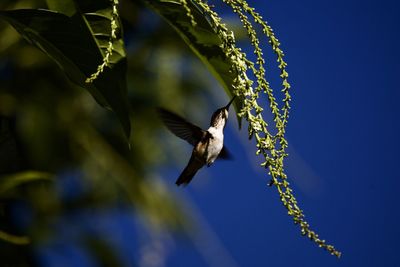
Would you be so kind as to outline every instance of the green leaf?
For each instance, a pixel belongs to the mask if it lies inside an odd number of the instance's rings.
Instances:
[[[71,81],[89,91],[99,104],[114,111],[121,122],[127,137],[130,133],[130,121],[126,82],[126,73],[127,63],[122,38],[115,41],[115,52],[111,58],[110,66],[91,84],[85,82],[86,78],[96,71],[98,66],[103,63],[104,47],[104,39],[108,38],[111,31],[110,5],[104,7],[103,0],[93,6],[86,8],[87,13],[82,14],[79,12],[70,17],[54,11],[26,9],[4,11],[0,11],[0,17],[8,22],[28,41],[48,55],[65,73]]]
[[[45,172],[31,171],[26,171],[24,172],[20,172],[15,174],[4,176],[0,178],[0,196],[4,195],[5,194],[19,186],[23,184],[36,182],[41,181],[53,181],[53,175],[50,174]]]
[[[222,41],[218,35],[215,27],[211,21],[201,8],[189,0],[187,2],[196,23],[196,27],[192,25],[191,20],[182,4],[180,0],[159,0],[155,1],[147,1],[150,7],[163,17],[178,33],[181,37],[208,68],[221,84],[229,97],[233,97],[233,89],[232,85],[234,80],[239,74],[231,69],[232,63],[231,59],[227,58],[221,47]],[[237,115],[243,104],[242,99],[236,98],[233,104]],[[241,126],[241,118],[237,116],[239,127]]]
[[[2,240],[10,243],[16,245],[27,245],[30,243],[30,239],[28,237],[24,236],[17,236],[0,230],[0,240]]]
[[[63,1],[57,0],[46,0],[47,5],[50,10],[56,11],[64,14],[68,16],[71,16],[76,13],[76,8],[73,0],[61,0]]]
[[[110,0],[74,0],[75,4],[81,15],[96,41],[104,57],[110,38],[111,30],[112,10]],[[122,38],[122,33],[120,33],[118,38],[113,43],[113,53],[110,60],[110,64],[115,64],[123,58],[126,58],[126,54],[124,44]],[[117,21],[120,29],[122,29],[121,22]]]

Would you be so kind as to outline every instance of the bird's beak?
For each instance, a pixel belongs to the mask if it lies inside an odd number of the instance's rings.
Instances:
[[[229,110],[229,108],[232,103],[236,97],[236,94],[225,107],[226,110]]]

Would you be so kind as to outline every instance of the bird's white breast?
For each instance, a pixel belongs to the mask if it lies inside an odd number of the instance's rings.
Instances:
[[[224,137],[223,132],[223,128],[219,129],[221,128],[210,127],[207,131],[214,137],[210,139],[210,140],[207,151],[207,158],[206,160],[208,164],[209,164],[213,163],[218,156],[223,147],[223,139]]]

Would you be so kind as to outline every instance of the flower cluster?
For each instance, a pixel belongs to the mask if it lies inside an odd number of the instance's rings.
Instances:
[[[92,74],[89,78],[86,79],[86,83],[91,83],[97,79],[100,74],[104,71],[105,67],[109,65],[110,61],[110,57],[112,56],[114,47],[113,45],[115,40],[117,39],[117,34],[116,34],[119,27],[117,21],[119,20],[119,16],[118,9],[119,0],[111,0],[112,8],[112,14],[110,22],[111,24],[111,30],[110,37],[107,48],[106,49],[102,64],[99,65],[96,72]]]
[[[295,224],[299,224],[302,233],[335,256],[340,257],[341,253],[331,245],[326,244],[325,240],[321,240],[315,232],[311,230],[309,224],[305,220],[303,212],[299,207],[284,171],[284,159],[287,155],[286,150],[288,143],[285,137],[285,130],[288,122],[291,97],[289,92],[290,86],[286,69],[287,63],[283,60],[284,54],[280,48],[280,44],[272,29],[255,10],[244,0],[223,0],[238,16],[248,34],[256,56],[256,61],[252,62],[236,45],[233,32],[229,31],[225,24],[221,23],[221,18],[209,5],[199,0],[193,1],[201,7],[210,17],[222,42],[221,46],[227,58],[233,63],[232,69],[237,75],[232,86],[234,88],[233,93],[243,99],[243,105],[238,115],[248,121],[249,138],[255,137],[257,145],[257,154],[262,154],[265,160],[261,165],[267,169],[268,173],[272,178],[269,185],[277,188],[282,202]],[[249,19],[250,16],[262,29],[267,38],[269,43],[277,58],[282,86],[283,99],[281,108],[279,108],[274,92],[266,78],[265,61],[259,39],[254,26]],[[259,105],[257,101],[262,93],[266,94],[269,102],[269,107],[274,119],[276,133],[274,134],[269,130],[267,122],[262,117],[263,108]],[[256,77],[255,88],[252,87],[254,82],[247,77],[248,70]]]
[[[186,0],[179,0],[179,1],[182,5],[186,12],[187,17],[190,18],[191,26],[194,27],[197,25],[197,24],[193,15],[192,14],[191,10],[188,5]]]

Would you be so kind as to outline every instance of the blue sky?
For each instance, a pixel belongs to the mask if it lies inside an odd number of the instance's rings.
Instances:
[[[235,155],[235,162],[218,162],[211,168],[200,172],[185,193],[190,196],[228,252],[238,266],[398,266],[397,254],[399,237],[397,197],[399,193],[400,179],[397,169],[399,142],[398,112],[400,61],[400,17],[398,13],[400,4],[396,1],[254,1],[250,2],[272,25],[285,52],[293,91],[292,111],[287,133],[290,147],[287,165],[290,180],[301,207],[304,211],[311,226],[326,240],[343,252],[341,260],[331,256],[300,235],[298,227],[294,225],[280,202],[276,190],[265,185],[270,179],[251,163],[256,157],[252,155],[254,148],[247,141],[244,133],[238,134],[236,121],[231,120],[227,133],[226,142]],[[205,261],[190,249],[193,245],[183,242],[174,249],[167,266],[206,266]]]

